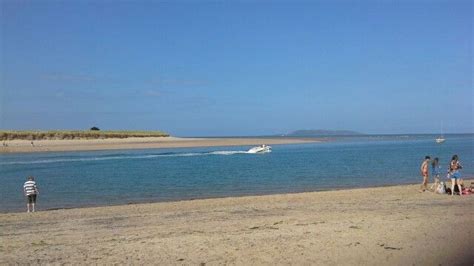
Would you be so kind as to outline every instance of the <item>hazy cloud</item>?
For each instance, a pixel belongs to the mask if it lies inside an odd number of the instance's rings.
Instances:
[[[55,93],[55,97],[60,98],[64,98],[65,96],[65,92],[63,91],[58,91]]]
[[[159,97],[163,95],[163,92],[157,90],[153,90],[149,89],[151,90],[146,90],[144,94],[147,96],[154,97]]]
[[[193,79],[165,79],[167,80],[163,80],[163,81],[165,84],[181,86],[197,86],[208,85],[211,83],[207,80]]]
[[[94,76],[89,75],[85,75],[65,74],[44,74],[39,77],[44,80],[57,81],[64,81],[83,82],[94,82],[98,80],[98,78]]]
[[[151,79],[151,83],[153,84],[157,84],[163,86],[200,86],[209,85],[212,83],[208,80],[204,79],[193,79],[173,78],[165,78],[157,77]]]
[[[213,106],[216,104],[216,100],[206,95],[194,95],[192,96],[188,96],[181,98],[180,103],[181,107],[188,108],[203,108]]]

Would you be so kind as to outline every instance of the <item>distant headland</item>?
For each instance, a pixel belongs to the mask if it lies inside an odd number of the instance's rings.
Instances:
[[[331,136],[348,136],[359,135],[363,135],[365,134],[359,132],[347,130],[328,130],[318,129],[316,130],[297,130],[290,133],[284,135],[284,136],[295,137],[312,137]]]

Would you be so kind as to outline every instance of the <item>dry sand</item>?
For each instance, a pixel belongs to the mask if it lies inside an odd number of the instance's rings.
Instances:
[[[318,142],[318,139],[300,139],[278,138],[188,138],[166,137],[147,137],[145,138],[104,139],[89,139],[67,140],[39,140],[33,141],[33,147],[30,140],[14,140],[6,141],[7,147],[0,145],[0,153],[29,152],[67,151],[107,150],[122,149],[136,149],[159,148],[197,147],[210,146],[230,146],[253,145],[267,144],[271,145],[276,144],[284,144]]]
[[[430,192],[418,193],[418,185],[403,185],[390,187],[261,196],[214,199],[47,211],[30,214],[24,213],[0,214],[0,264],[116,264],[191,265],[347,265],[474,265],[474,196],[458,196],[438,195]]]

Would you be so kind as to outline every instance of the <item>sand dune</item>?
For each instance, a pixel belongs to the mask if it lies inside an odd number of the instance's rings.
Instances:
[[[439,195],[429,192],[417,193],[418,185],[404,185],[400,186],[334,191],[200,200],[47,211],[32,214],[22,213],[0,214],[0,264],[35,264],[40,263],[97,264],[212,265],[280,265],[284,264],[307,265],[474,265],[474,214],[473,210],[474,196],[455,196]]]

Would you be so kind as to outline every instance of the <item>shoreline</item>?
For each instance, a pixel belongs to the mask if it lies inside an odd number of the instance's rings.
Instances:
[[[385,184],[367,187],[362,186],[358,187],[334,187],[320,190],[294,191],[277,193],[247,194],[237,195],[200,197],[194,198],[171,199],[154,201],[155,200],[147,200],[131,202],[111,204],[88,204],[79,206],[63,207],[56,207],[41,209],[39,210],[42,212],[65,210],[96,208],[103,208],[125,206],[129,206],[145,204],[175,203],[185,202],[189,201],[212,200],[230,199],[235,198],[235,199],[249,197],[281,196],[284,195],[294,195],[308,193],[336,192],[340,191],[373,189],[398,187],[403,186],[415,186],[420,187],[419,183],[409,182],[411,183]],[[24,213],[24,209],[20,210],[4,211],[0,210],[0,215],[5,214]],[[463,180],[468,184],[474,185],[474,177],[469,176]],[[435,193],[429,190],[425,193]],[[442,195],[436,194],[440,196],[449,196],[447,195]],[[429,183],[428,188],[433,184]]]
[[[53,207],[41,209],[41,199],[38,200],[41,212],[64,210],[98,208],[102,208],[124,206],[147,204],[174,203],[204,200],[216,200],[233,198],[256,197],[287,195],[292,195],[306,193],[336,192],[338,191],[355,190],[385,188],[404,186],[419,186],[418,183],[409,182],[411,183],[383,184],[374,186],[346,187],[331,187],[326,189],[316,190],[308,190],[284,192],[253,194],[238,194],[223,196],[207,196],[192,198],[171,199],[159,200],[148,200],[118,203],[104,204],[96,203],[98,204],[92,203],[78,206],[62,207]],[[24,213],[24,208],[16,210],[0,210],[0,215],[5,214]],[[467,177],[464,182],[474,184],[474,177]],[[432,183],[427,186],[430,187]]]
[[[189,138],[167,137],[143,137],[145,138],[103,139],[88,139],[66,140],[39,140],[33,141],[33,146],[30,140],[11,140],[6,142],[8,146],[0,146],[0,154],[17,153],[54,152],[77,151],[121,150],[136,149],[180,148],[199,147],[228,146],[245,146],[265,144],[271,145],[288,144],[314,143],[324,141],[323,139],[299,138],[292,139],[284,138],[272,138],[268,137],[262,138]]]
[[[474,195],[462,196],[439,195],[431,192],[418,193],[418,185],[399,185],[395,186],[256,196],[234,197],[99,207],[51,210],[32,213],[12,213],[0,214],[1,237],[4,241],[0,242],[0,264],[115,264],[203,264],[212,265],[223,264],[254,265],[295,264],[380,265],[381,260],[385,265],[415,264],[420,265],[471,265],[474,261],[474,255],[470,252],[474,243],[474,214],[470,208],[474,202]],[[456,223],[456,230],[450,228]]]

